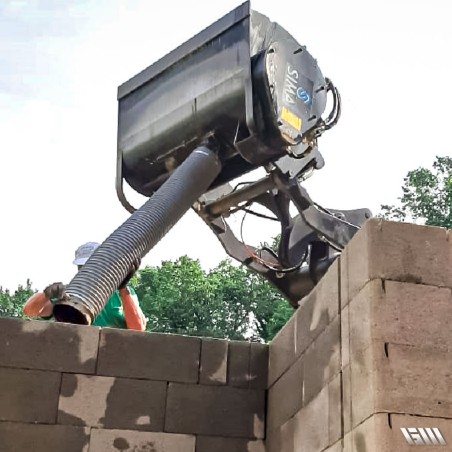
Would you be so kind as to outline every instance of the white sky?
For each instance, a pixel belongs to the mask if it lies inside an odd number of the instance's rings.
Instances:
[[[70,282],[76,268],[71,263],[75,247],[86,241],[102,241],[129,216],[117,200],[114,186],[115,172],[117,115],[116,87],[238,5],[241,1],[176,0],[165,2],[144,0],[0,0],[0,191],[1,195],[0,246],[0,285],[13,289],[29,277],[39,290],[52,281]],[[254,0],[252,7],[279,23],[296,37],[317,59],[323,73],[334,81],[342,94],[343,112],[339,124],[321,139],[319,144],[327,165],[306,183],[306,188],[318,203],[330,208],[351,208],[368,207],[376,214],[381,204],[395,202],[406,172],[421,165],[430,166],[436,155],[449,155],[452,68],[450,52],[452,44],[452,1],[385,0],[373,1],[351,0],[298,1],[290,0]],[[143,264],[158,264],[164,259],[174,259],[184,254],[200,259],[205,268],[213,267],[226,255],[214,236],[194,213],[190,212],[143,260]],[[244,233],[252,244],[278,233],[271,221],[249,219]],[[131,193],[131,199],[138,205],[145,199]]]

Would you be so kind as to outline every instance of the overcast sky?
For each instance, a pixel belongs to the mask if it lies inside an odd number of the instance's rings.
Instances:
[[[102,241],[127,218],[128,214],[117,200],[114,186],[117,124],[116,87],[241,3],[233,0],[214,1],[88,0],[0,0],[0,152],[1,234],[0,285],[13,289],[30,278],[38,290],[53,281],[69,282],[76,268],[71,264],[76,246],[86,241]],[[452,44],[452,2],[448,0],[341,0],[308,1],[278,0],[254,0],[252,7],[278,22],[296,37],[317,59],[323,73],[334,81],[342,95],[343,113],[339,124],[321,139],[319,146],[327,164],[306,183],[306,188],[318,203],[330,208],[351,208],[368,207],[376,214],[381,204],[395,202],[407,171],[421,166],[430,166],[436,155],[450,155],[450,113],[452,102],[452,69],[450,51]],[[143,260],[143,264],[158,264],[164,259],[174,259],[184,254],[199,259],[207,269],[225,257],[224,251],[202,221],[191,211]],[[252,244],[278,233],[272,223],[250,219],[243,232]],[[127,191],[136,205],[144,199]]]

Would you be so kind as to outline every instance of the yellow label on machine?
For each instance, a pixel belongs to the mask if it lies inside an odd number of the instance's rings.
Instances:
[[[281,115],[281,119],[285,121],[290,125],[300,131],[302,126],[302,119],[297,116],[285,107],[283,107],[282,110]]]

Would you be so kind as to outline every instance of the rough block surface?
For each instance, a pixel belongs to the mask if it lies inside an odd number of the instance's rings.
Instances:
[[[452,351],[446,351],[435,349],[428,349],[396,344],[386,344],[377,342],[368,348],[355,360],[351,362],[351,376],[352,422],[354,427],[374,413],[383,412],[396,412],[417,415],[452,418],[452,396],[450,390],[452,383]]]
[[[95,372],[99,340],[99,328],[65,324],[35,320],[30,321],[2,318],[0,332],[0,365],[4,367],[10,367],[49,370],[91,374]]]
[[[61,373],[35,370],[27,370],[8,368],[0,368],[0,420],[45,423],[55,423],[57,408],[61,377]]]
[[[269,355],[268,387],[272,386],[277,379],[292,365],[296,358],[296,317],[296,312],[278,333],[270,344]]]
[[[248,388],[250,379],[250,351],[251,347],[249,342],[239,341],[230,341],[228,348],[228,384],[231,386]]]
[[[101,334],[97,374],[108,376],[114,376],[179,382],[194,383],[198,382],[201,345],[201,340],[198,338],[163,334],[111,329],[107,328],[102,330]]]
[[[267,431],[271,431],[276,429],[283,425],[303,407],[303,390],[304,384],[303,371],[303,361],[301,356],[291,367],[268,391],[267,404]]]
[[[166,382],[69,374],[63,375],[59,407],[58,424],[83,425],[112,429],[118,429],[158,431],[163,431],[167,383]]]
[[[423,427],[430,427],[436,422],[441,425],[445,437],[451,436],[452,402],[450,389],[452,385],[452,271],[452,252],[451,233],[443,229],[371,220],[355,237],[342,254],[337,267],[329,274],[331,288],[319,286],[310,296],[305,298],[291,320],[270,345],[270,357],[266,444],[268,452],[297,451],[362,452],[412,450],[398,428],[393,428],[398,419],[417,420],[421,425],[424,419],[433,419]],[[416,450],[446,450],[440,446],[417,446]],[[336,269],[338,282],[333,282]]]
[[[327,384],[327,383],[339,373],[341,364],[340,348],[340,319],[336,318],[317,339],[306,352],[304,359],[304,366],[305,372],[303,373],[304,387],[304,404],[309,403]]]
[[[141,452],[195,452],[195,436],[173,434],[149,432],[140,432],[124,430],[117,430],[91,429],[91,438],[89,452],[98,452],[117,451],[130,452],[134,451]]]
[[[421,226],[403,223],[370,219],[347,246],[341,256],[341,299],[344,306],[351,300],[368,281],[376,278],[436,286],[441,287],[452,287],[452,276],[451,272],[444,270],[452,268],[452,248],[450,238],[450,232],[443,228]]]
[[[268,430],[266,438],[267,452],[296,452],[300,451],[309,452],[319,452],[340,440],[342,432],[341,425],[341,388],[340,375],[338,375],[333,380],[322,389],[318,395],[280,427]]]
[[[270,347],[269,354],[268,387],[272,386],[277,379],[291,366],[300,355],[304,354],[311,345],[327,328],[338,317],[340,304],[339,299],[339,261],[335,261],[313,291],[306,297],[300,301],[300,305],[289,321],[273,340]]]
[[[266,452],[265,446],[263,440],[252,440],[237,438],[214,437],[198,436],[196,443],[196,452]]]
[[[268,374],[269,348],[267,344],[252,343],[250,353],[250,360],[249,383],[249,388],[254,389],[259,389],[264,390],[267,388]]]
[[[202,339],[201,354],[200,375],[199,380],[200,384],[211,385],[223,385],[227,383],[228,346],[226,341],[214,339]]]
[[[88,428],[69,426],[36,424],[12,422],[0,422],[0,450],[3,452],[49,452],[53,451],[76,452],[88,452],[89,448],[90,432]]]
[[[339,260],[336,260],[330,267],[327,272],[312,292],[300,302],[300,306],[296,312],[296,356],[301,355],[316,339],[338,315],[340,306],[339,299]]]
[[[378,341],[427,348],[436,348],[446,350],[452,348],[452,294],[452,290],[448,288],[441,288],[419,284],[405,283],[376,279],[367,283],[349,304],[350,334],[350,351],[352,358],[370,345],[371,341]]]
[[[165,431],[169,432],[195,434],[210,436],[221,436],[251,438],[260,439],[264,437],[265,392],[261,391],[229,387],[205,386],[169,383],[165,425]]]

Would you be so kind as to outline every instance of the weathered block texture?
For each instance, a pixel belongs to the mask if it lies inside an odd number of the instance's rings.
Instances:
[[[250,371],[250,343],[241,341],[229,341],[228,360],[228,374],[227,378],[229,386],[242,387],[246,388],[249,387]]]
[[[444,351],[436,349],[428,349],[396,344],[387,344],[376,342],[351,362],[351,385],[352,423],[355,427],[372,414],[379,412],[396,412],[417,415],[452,418],[452,394],[450,390],[452,386],[452,351]]]
[[[304,366],[305,370],[304,375],[304,404],[309,403],[340,371],[340,319],[336,318],[323,332],[306,352],[304,356]]]
[[[60,388],[61,374],[56,372],[29,370],[6,368],[0,368],[0,420],[43,423],[55,423],[56,417],[59,392]]]
[[[201,354],[200,376],[199,380],[200,384],[213,385],[223,385],[227,383],[228,346],[228,342],[214,339],[202,339]]]
[[[198,436],[196,443],[196,452],[265,452],[265,446],[263,440],[252,440],[237,438],[216,437]]]
[[[284,424],[279,427],[273,429],[269,428],[267,432],[266,442],[267,446],[267,452],[296,452],[300,451],[309,452],[319,452],[336,443],[341,437],[342,432],[341,423],[341,387],[340,374],[324,387],[316,397],[300,410]],[[271,406],[268,413],[271,417]]]
[[[232,437],[255,438],[262,439],[264,435],[265,395],[263,391],[229,387],[207,386],[169,383],[165,423],[165,431],[182,433]]]
[[[343,307],[353,298],[368,281],[376,278],[442,287],[452,287],[452,244],[450,231],[442,228],[423,226],[372,219],[366,222],[365,226],[357,233],[341,255],[341,298]]]
[[[452,292],[450,288],[440,288],[432,286],[375,279],[366,284],[350,303],[349,310],[350,351],[352,358],[369,346],[372,341],[379,341],[428,348],[452,349]]]
[[[228,364],[227,381],[230,386],[255,389],[266,389],[268,376],[268,346],[263,344],[255,343],[251,343],[240,341],[230,341],[228,344]]]
[[[22,368],[37,369],[90,374],[95,372],[99,340],[99,328],[40,321],[25,321],[13,319],[2,318],[0,332],[0,366]]]
[[[303,406],[304,367],[304,361],[300,357],[291,367],[268,391],[267,432],[274,430],[280,427],[299,411]]]
[[[268,374],[269,348],[267,344],[252,343],[250,353],[249,389],[259,389],[264,390],[267,388]]]
[[[89,448],[90,434],[89,428],[68,426],[38,424],[11,422],[0,422],[0,450],[3,452],[47,452],[55,451],[74,452],[88,452]],[[110,449],[104,449],[105,451]]]
[[[278,333],[271,343],[269,353],[268,387],[272,386],[279,377],[291,367],[296,358],[296,312]]]
[[[339,264],[337,260],[328,270],[325,275],[313,291],[301,301],[299,307],[289,321],[273,340],[270,347],[269,354],[268,386],[272,386],[275,382],[307,349],[339,314]]]
[[[147,432],[140,432],[124,430],[109,430],[91,429],[91,439],[89,452],[121,451],[128,452],[136,451],[143,452],[195,452],[195,437],[187,435]]]
[[[276,382],[268,391],[267,431],[279,427],[315,398],[322,390],[340,371],[340,322],[337,316],[308,348]]]
[[[339,441],[330,447],[329,447],[323,452],[343,452],[343,449],[342,440]]]
[[[97,375],[114,376],[192,383],[198,383],[201,346],[201,340],[197,338],[163,334],[146,334],[132,331],[111,329],[102,329],[101,333]]]
[[[343,331],[343,355],[349,351],[350,357],[343,369],[344,383],[344,426],[346,433],[352,426],[356,426],[374,413],[385,411],[427,416],[452,417],[452,400],[449,389],[452,383],[452,356],[450,327],[452,318],[452,296],[450,288],[440,288],[418,284],[405,283],[375,279],[367,283],[343,311],[342,316],[348,316],[349,330],[347,340]]]
[[[400,427],[438,427],[446,438],[452,436],[450,429],[452,418],[452,293],[452,245],[450,233],[444,229],[370,220],[354,238],[315,290],[304,300],[289,322],[270,345],[269,379],[266,436],[267,452],[324,451],[362,452],[408,450],[409,445],[400,431]],[[425,450],[436,450],[439,446],[425,446]]]
[[[197,451],[264,452],[266,390],[268,371],[268,346],[264,344],[243,342],[77,326],[41,321],[25,321],[0,318],[0,445],[0,451],[40,451],[98,452],[110,450],[153,452],[193,452]]]
[[[63,378],[59,403],[58,424],[83,425],[112,429],[163,431],[167,382],[105,377],[65,374]]]

